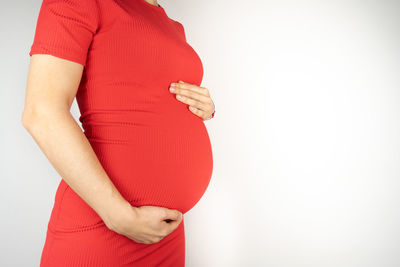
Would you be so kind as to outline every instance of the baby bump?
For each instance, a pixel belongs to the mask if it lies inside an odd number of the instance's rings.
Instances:
[[[134,206],[151,205],[163,206],[169,208],[177,209],[184,213],[190,210],[200,199],[205,192],[211,178],[213,163],[211,145],[207,130],[201,118],[190,112],[185,112],[181,109],[164,108],[164,112],[155,112],[154,109],[140,110],[128,113],[109,113],[105,114],[97,113],[87,117],[84,125],[86,135],[107,174],[124,197]]]
[[[202,120],[193,114],[179,112],[178,116],[166,116],[146,111],[126,114],[117,112],[113,113],[108,112],[100,112],[86,113],[82,124],[88,139],[102,166],[122,196],[134,206],[152,205],[175,209],[185,213],[195,206],[207,189],[211,178],[213,167],[213,159],[211,145],[207,130]],[[55,201],[49,225],[55,231],[68,232],[85,231],[99,227],[105,227],[103,221],[91,207],[62,180],[57,190]]]
[[[210,142],[204,125],[198,123],[188,127],[180,127],[176,128],[172,126],[160,129],[150,127],[134,126],[126,130],[125,140],[114,140],[114,144],[110,139],[97,136],[88,138],[104,169],[119,191],[133,206],[152,205],[161,206],[179,210],[184,213],[190,210],[200,199],[207,189],[212,173],[212,156]]]

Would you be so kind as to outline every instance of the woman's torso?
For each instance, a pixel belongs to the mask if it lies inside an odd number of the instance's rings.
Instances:
[[[211,178],[213,162],[210,140],[203,120],[188,109],[188,105],[177,100],[169,90],[170,83],[180,80],[200,86],[203,76],[203,67],[199,56],[186,41],[184,30],[179,23],[169,18],[163,8],[154,6],[142,0],[99,1],[101,8],[101,24],[99,30],[94,37],[88,53],[87,62],[76,98],[81,114],[79,119],[86,135],[106,172],[124,197],[134,206],[153,205],[176,209],[185,213],[197,203],[205,192]],[[70,189],[64,195],[64,199],[74,199],[77,195]],[[75,208],[89,209],[84,203],[75,199]],[[98,219],[92,211],[87,220]]]

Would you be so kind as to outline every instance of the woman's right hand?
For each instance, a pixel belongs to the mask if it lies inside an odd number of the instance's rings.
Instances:
[[[145,206],[135,207],[126,202],[127,205],[120,209],[114,210],[111,222],[107,223],[108,228],[139,243],[150,244],[158,242],[177,228],[183,219],[183,215],[180,211],[158,206]]]

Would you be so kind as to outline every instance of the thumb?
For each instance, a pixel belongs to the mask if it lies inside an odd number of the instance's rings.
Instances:
[[[165,220],[169,219],[170,220],[178,220],[182,218],[182,213],[180,211],[176,210],[169,209],[165,209],[165,216],[161,219]]]
[[[168,234],[169,234],[175,230],[182,222],[181,218],[180,220],[174,220],[168,223],[163,224],[165,225],[165,228],[166,226],[168,230]]]

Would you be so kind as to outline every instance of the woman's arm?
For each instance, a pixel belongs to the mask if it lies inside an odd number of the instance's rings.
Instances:
[[[130,205],[120,194],[107,175],[100,163],[89,142],[70,112],[70,108],[79,86],[83,69],[83,65],[48,55],[32,55],[27,82],[25,105],[22,117],[22,124],[32,136],[53,166],[70,187],[87,203],[98,213],[108,227],[112,229],[112,211]]]
[[[109,178],[98,159],[86,137],[69,111],[79,87],[83,69],[83,65],[76,62],[67,60],[47,54],[33,54],[31,58],[27,83],[25,106],[22,117],[22,122],[24,126],[33,137],[50,162],[65,181],[85,202],[97,212],[109,229],[126,236],[139,243],[151,244],[159,241],[178,227],[182,220],[182,214],[177,210],[169,209],[164,207],[150,206],[133,207],[122,196]]]

